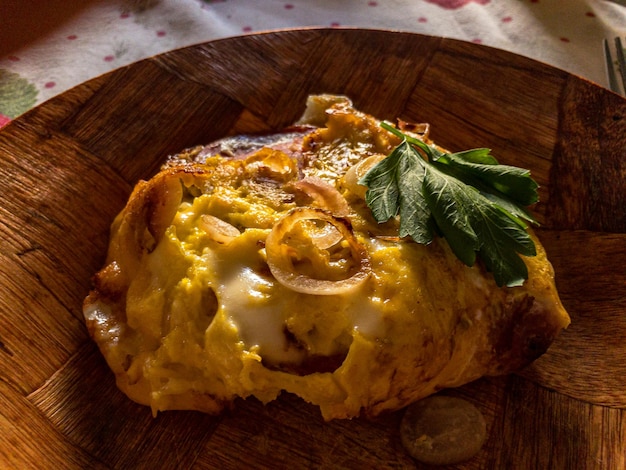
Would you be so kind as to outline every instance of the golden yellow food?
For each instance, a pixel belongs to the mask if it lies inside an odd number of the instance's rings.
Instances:
[[[277,135],[227,139],[210,146],[194,148],[170,159],[153,179],[139,182],[112,226],[109,251],[104,267],[94,276],[94,288],[84,302],[84,315],[90,332],[116,377],[119,388],[134,400],[154,410],[189,409],[218,413],[238,398],[255,397],[267,403],[286,390],[319,407],[324,419],[347,418],[398,409],[446,387],[456,387],[485,375],[504,374],[524,366],[544,353],[570,319],[558,299],[553,270],[537,239],[537,256],[525,258],[530,278],[521,287],[499,287],[480,264],[468,268],[456,258],[444,240],[438,238],[426,247],[398,237],[398,221],[377,224],[364,201],[365,188],[357,183],[362,174],[399,144],[397,138],[380,127],[378,120],[355,109],[348,98],[322,95],[309,98],[306,112],[297,126]]]

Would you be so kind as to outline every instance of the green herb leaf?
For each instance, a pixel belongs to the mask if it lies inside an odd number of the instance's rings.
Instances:
[[[435,162],[440,166],[445,163],[448,168],[455,169],[459,179],[470,185],[485,185],[491,189],[506,196],[520,205],[527,206],[537,202],[537,183],[530,176],[530,171],[528,170],[506,165],[499,165],[493,156],[490,160],[496,163],[479,163],[465,159],[464,157],[471,156],[473,151],[464,152],[444,155],[445,161],[441,158]],[[477,149],[489,152],[489,149]]]
[[[422,186],[427,162],[405,141],[393,150],[391,154],[366,173],[359,183],[369,186],[366,195],[366,201],[372,212],[375,219],[380,223],[384,222],[400,214],[400,226],[399,233],[401,237],[409,236],[419,243],[424,244],[430,243],[433,238],[430,222],[431,212],[424,198],[423,192],[412,190]]]
[[[480,248],[479,240],[471,222],[471,215],[468,211],[471,206],[471,193],[468,193],[463,183],[439,171],[435,168],[428,168],[426,177],[424,181],[423,192],[428,204],[432,211],[436,223],[443,235],[447,240],[454,253],[467,265],[471,266],[475,263],[476,253]]]
[[[445,153],[415,137],[406,134],[386,123],[381,123],[383,127],[402,139],[402,143],[363,176],[359,183],[368,187],[365,200],[379,224],[399,215],[401,237],[409,236],[418,243],[429,244],[435,232],[442,234],[457,257],[468,266],[473,266],[478,253],[488,271],[492,272],[497,284],[511,286],[521,285],[528,278],[528,270],[520,255],[532,256],[536,254],[534,242],[526,230],[528,222],[537,223],[524,207],[537,201],[537,183],[531,178],[528,170],[506,165],[500,165],[487,149],[481,148],[455,153]]]

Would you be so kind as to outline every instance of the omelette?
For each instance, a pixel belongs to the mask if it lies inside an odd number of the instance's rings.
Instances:
[[[529,279],[517,287],[498,286],[483,264],[465,265],[455,256],[444,238],[436,237],[427,245],[400,236],[397,217],[379,224],[364,201],[367,189],[360,182],[364,174],[398,145],[398,138],[381,127],[379,120],[356,109],[348,98],[334,95],[309,96],[303,117],[291,127],[275,134],[234,136],[169,157],[155,177],[137,184],[123,209],[113,222],[106,262],[96,275],[83,309],[88,330],[115,375],[118,387],[133,401],[150,406],[154,414],[166,410],[195,410],[215,414],[250,396],[269,403],[285,391],[319,407],[324,420],[376,415],[398,409],[447,387],[457,387],[484,376],[506,374],[524,367],[544,353],[570,320],[558,297],[552,267],[537,237],[528,229],[536,245],[536,256],[523,257]],[[430,144],[427,126],[410,126],[414,135]]]

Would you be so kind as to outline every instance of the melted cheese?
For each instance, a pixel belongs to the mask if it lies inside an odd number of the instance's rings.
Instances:
[[[267,270],[262,246],[269,230],[249,229],[226,245],[217,245],[196,227],[198,219],[211,204],[204,200],[213,197],[206,195],[195,199],[194,204],[184,204],[175,219],[174,229],[170,233],[170,242],[183,247],[194,267],[189,270],[190,275],[201,273],[212,273],[203,288],[214,290],[221,312],[235,328],[246,349],[257,352],[269,363],[296,363],[302,360],[305,353],[328,355],[338,352],[341,346],[342,336],[347,339],[356,330],[367,336],[381,335],[381,313],[391,300],[363,295],[353,292],[344,295],[324,296],[310,296],[293,291],[279,284]],[[289,326],[293,335],[302,335],[296,338],[306,344],[306,351],[288,343],[285,331]],[[322,322],[331,336],[309,334],[308,330],[315,328]],[[378,241],[372,245],[372,253],[384,256],[383,252],[394,248],[382,247]],[[173,234],[186,234],[180,240]],[[320,315],[324,315],[324,322],[319,321]],[[305,322],[304,318],[312,319]]]
[[[210,157],[197,168],[162,173],[149,183],[140,184],[114,225],[107,266],[99,273],[99,286],[86,302],[84,313],[91,331],[117,377],[119,386],[132,398],[157,410],[191,408],[216,413],[237,396],[272,400],[284,389],[320,406],[325,419],[356,416],[364,410],[371,414],[398,408],[443,387],[456,386],[485,374],[505,371],[498,354],[515,356],[509,362],[522,365],[525,352],[509,351],[517,334],[522,342],[544,334],[547,342],[569,322],[554,287],[552,269],[540,244],[537,257],[527,260],[530,277],[524,288],[500,289],[478,265],[470,268],[458,261],[445,242],[437,239],[429,247],[397,239],[397,223],[376,224],[363,201],[363,189],[341,178],[353,164],[390,152],[389,135],[380,131],[377,120],[359,113],[345,103],[329,112],[327,127],[306,135],[302,148],[305,175],[321,178],[340,190],[350,208],[351,232],[369,256],[368,276],[350,292],[322,296],[299,292],[278,281],[269,269],[265,245],[269,234],[284,216],[303,203],[291,184],[301,178],[295,160],[276,149],[263,149],[241,161]],[[216,237],[206,216],[230,229]]]

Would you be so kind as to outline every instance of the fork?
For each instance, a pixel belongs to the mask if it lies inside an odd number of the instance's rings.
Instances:
[[[621,83],[621,89],[619,84],[610,47],[608,39],[603,40],[606,70],[610,89],[619,94],[626,96],[626,63],[621,38],[615,37],[615,42],[616,56]]]

